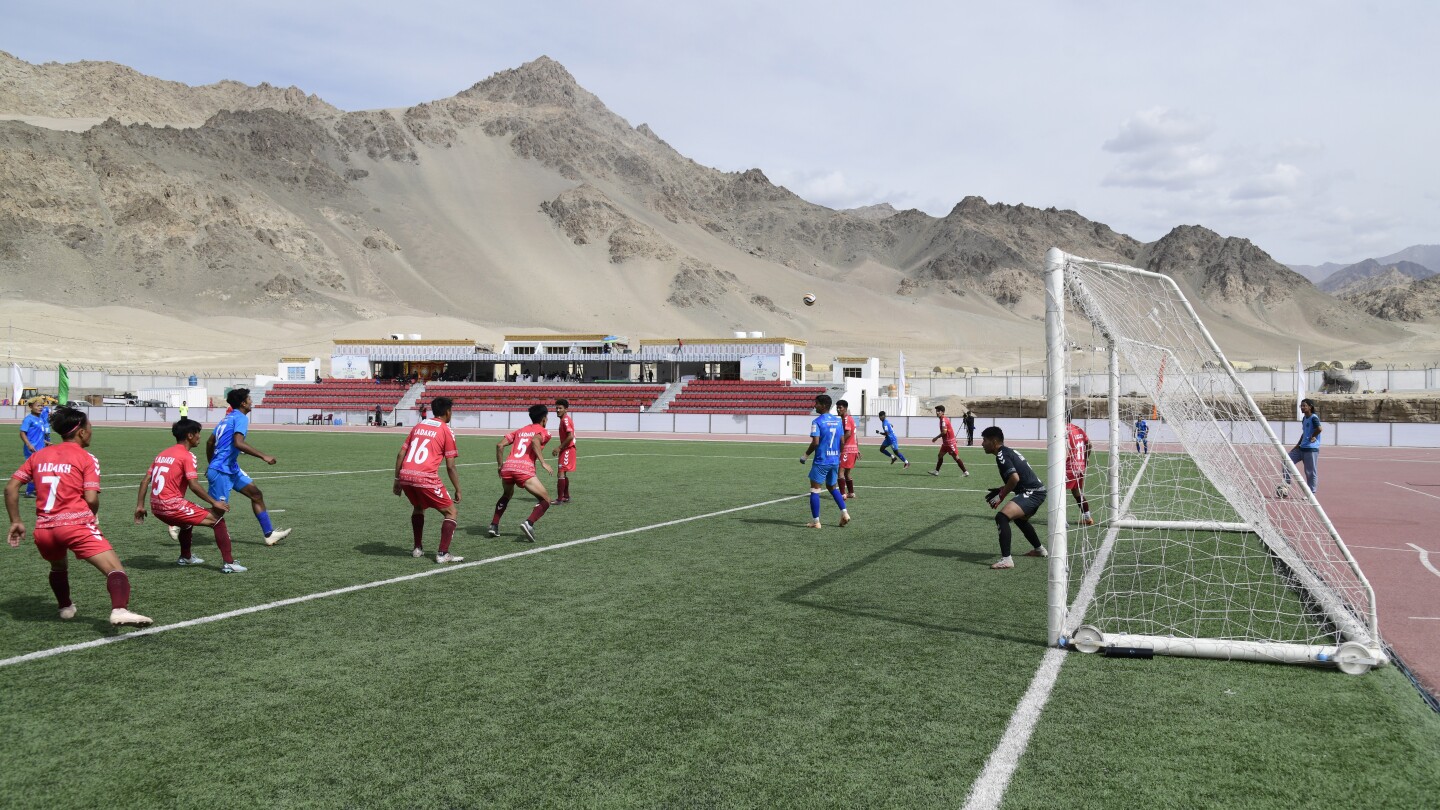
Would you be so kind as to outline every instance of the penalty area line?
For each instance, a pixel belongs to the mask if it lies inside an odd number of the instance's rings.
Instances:
[[[539,547],[474,561],[436,567],[426,571],[299,596],[160,626],[154,626],[119,635],[51,648],[0,660],[0,667],[4,667],[176,630],[193,627],[330,597],[338,596],[515,559],[579,545],[764,507],[801,498],[805,495],[795,495],[703,514]]]

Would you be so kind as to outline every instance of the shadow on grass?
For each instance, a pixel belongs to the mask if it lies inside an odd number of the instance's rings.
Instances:
[[[983,631],[972,624],[964,626],[954,626],[862,608],[852,608],[815,601],[810,598],[817,591],[901,551],[931,554],[969,561],[992,558],[996,555],[940,549],[909,549],[912,544],[946,529],[958,521],[970,519],[969,515],[957,514],[940,520],[852,563],[782,594],[777,597],[779,601],[854,617],[873,619],[926,629],[1029,645],[1044,646],[1043,635],[1035,637]]]
[[[126,569],[144,570],[162,570],[179,568],[175,560],[179,557],[178,546],[169,555],[141,557],[127,557],[121,561]],[[196,556],[202,556],[202,549],[196,548],[191,552]]]
[[[990,552],[973,552],[944,548],[917,548],[915,549],[907,549],[907,552],[942,558],[954,559],[988,565],[998,559],[998,549]]]
[[[362,554],[373,556],[396,557],[411,557],[411,551],[410,547],[397,544],[378,542],[369,542],[355,546],[354,550]]]
[[[110,634],[113,629],[108,621],[109,607],[103,607],[103,615],[92,614],[87,616],[82,606],[74,619],[67,621],[59,619],[57,607],[53,598],[43,597],[22,597],[12,598],[4,602],[0,602],[0,609],[16,621],[27,622],[51,622],[91,627],[98,632]]]

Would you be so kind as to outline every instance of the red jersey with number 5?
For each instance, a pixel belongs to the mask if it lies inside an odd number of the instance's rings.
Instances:
[[[89,524],[95,522],[95,516],[84,499],[84,492],[88,490],[100,491],[100,469],[98,461],[76,442],[65,442],[42,449],[30,456],[12,476],[23,483],[36,482],[36,528],[41,529],[61,526]]]
[[[506,435],[505,441],[511,443],[509,455],[502,464],[501,472],[535,474],[535,463],[540,457],[540,450],[552,437],[543,425],[529,424]]]
[[[402,446],[402,462],[399,473],[400,482],[408,486],[431,487],[441,486],[439,471],[442,459],[459,457],[453,432],[447,423],[434,419],[426,419],[418,423],[412,430]]]
[[[187,444],[179,443],[160,453],[152,463],[148,474],[152,510],[158,511],[173,511],[173,508],[182,508],[175,502],[185,500],[188,483],[198,478],[197,463]]]

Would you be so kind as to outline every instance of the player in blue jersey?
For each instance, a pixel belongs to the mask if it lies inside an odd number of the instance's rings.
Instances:
[[[1003,430],[997,426],[991,426],[982,431],[982,447],[986,453],[995,455],[1002,485],[987,492],[987,502],[992,509],[998,509],[995,519],[998,529],[1001,560],[991,565],[991,569],[1010,569],[1015,566],[1011,555],[1011,522],[1016,523],[1033,548],[1024,556],[1041,558],[1049,556],[1030,521],[1048,496],[1045,486],[1021,454],[1005,446]],[[1009,503],[1004,503],[1004,498],[1012,492],[1017,493]]]
[[[1148,435],[1149,425],[1142,414],[1136,421],[1134,429],[1137,452],[1142,452],[1142,444],[1143,446],[1143,453],[1148,454]]]
[[[245,440],[249,430],[248,414],[253,410],[249,389],[239,388],[228,392],[226,399],[231,409],[216,427],[207,441],[206,450],[208,465],[206,474],[208,494],[216,500],[228,502],[231,491],[237,491],[251,500],[253,511],[264,533],[264,541],[267,546],[273,546],[291,533],[290,529],[273,529],[262,492],[239,467],[239,454],[251,455],[272,466],[277,463],[277,458],[265,454],[249,445]]]
[[[37,398],[29,403],[29,413],[22,421],[19,427],[22,443],[23,458],[28,459],[47,445],[51,426],[40,402]],[[24,491],[24,497],[35,498],[35,481],[29,481]]]
[[[884,437],[879,451],[890,459],[892,465],[897,460],[902,461],[906,469],[910,464],[899,448],[897,439],[893,426],[888,419],[885,411],[880,411],[878,415],[881,421],[881,428],[875,432]]]
[[[1307,484],[1312,493],[1318,494],[1318,459],[1322,429],[1321,420],[1315,412],[1315,402],[1307,397],[1301,403],[1302,420],[1300,437],[1295,447],[1290,450],[1288,454],[1292,462],[1298,466],[1303,466]],[[1287,485],[1292,481],[1288,470],[1283,477]]]
[[[818,415],[812,422],[811,441],[805,452],[799,460],[802,465],[813,453],[814,457],[809,477],[812,519],[806,526],[810,528],[821,528],[820,511],[822,486],[828,490],[841,510],[840,526],[846,526],[851,520],[843,493],[837,489],[838,475],[845,432],[843,421],[839,416],[830,413],[832,401],[828,395],[822,394],[815,397],[815,410]]]

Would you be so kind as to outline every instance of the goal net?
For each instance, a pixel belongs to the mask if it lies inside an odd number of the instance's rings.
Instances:
[[[1140,648],[1160,654],[1327,664],[1358,674],[1386,661],[1378,631],[1373,590],[1263,415],[1172,278],[1134,268],[1079,258],[1051,249],[1046,258],[1050,564],[1049,603],[1050,643],[1091,652],[1109,648]],[[1094,524],[1083,525],[1072,495],[1065,490],[1067,416],[1089,434],[1094,447],[1083,481]],[[1140,442],[1138,420],[1147,422],[1148,434]]]

